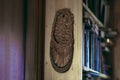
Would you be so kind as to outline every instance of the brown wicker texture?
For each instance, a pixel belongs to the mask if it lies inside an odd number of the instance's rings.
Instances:
[[[61,9],[57,11],[55,16],[52,29],[51,36],[50,51],[50,56],[52,65],[57,72],[66,72],[68,69],[69,71],[69,69],[71,65],[73,56],[74,44],[73,28],[74,24],[74,19],[73,15],[70,10],[71,9],[63,8],[65,9]]]

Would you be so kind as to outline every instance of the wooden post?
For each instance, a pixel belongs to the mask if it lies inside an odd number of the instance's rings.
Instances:
[[[82,27],[82,0],[46,0],[46,6],[45,23],[45,50],[44,71],[44,80],[82,80],[82,32],[83,34]],[[53,24],[56,11],[61,10],[59,9],[63,9],[65,8],[69,8],[72,13],[74,17],[74,24],[73,28],[74,32],[73,30],[74,34],[73,32],[74,38],[74,45],[73,58],[72,63],[69,70],[63,73],[57,72],[53,67],[51,63],[50,56],[50,50],[51,34]]]

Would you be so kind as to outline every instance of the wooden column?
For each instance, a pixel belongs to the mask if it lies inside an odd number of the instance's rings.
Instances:
[[[26,23],[25,25],[27,26],[26,31],[26,48],[25,63],[25,80],[37,80],[37,63],[38,65],[37,61],[37,57],[38,51],[37,52],[38,48],[38,18],[39,20],[38,13],[38,0],[27,0],[29,1],[25,2],[26,6],[25,5],[26,11]]]
[[[45,13],[46,11],[45,18],[45,52],[44,69],[44,80],[82,80],[82,0],[46,0],[46,9]],[[72,64],[70,68],[67,72],[61,73],[58,72],[52,67],[50,59],[50,49],[51,33],[53,24],[56,11],[60,10],[58,9],[64,9],[62,8],[66,8],[71,9],[69,10],[73,13],[74,19],[74,48]]]
[[[26,27],[27,25],[26,32],[26,55],[25,59],[26,57],[25,62],[25,80],[43,80],[42,76],[43,74],[43,70],[40,68],[43,68],[43,63],[44,65],[43,61],[44,47],[43,48],[44,44],[44,27],[45,29],[44,24],[44,0],[27,0],[26,7],[27,7],[26,11],[27,9],[26,16]]]
[[[119,77],[120,71],[120,61],[119,63],[120,59],[120,44],[119,46],[120,42],[120,35],[118,35],[118,36],[115,40],[114,51],[113,55],[115,55],[113,57],[114,61],[113,59],[114,63],[114,67],[113,65],[114,71],[114,80],[120,80],[120,75]],[[112,25],[120,34],[120,8],[119,10],[120,4],[119,6],[120,0],[114,0],[113,3],[113,10],[112,8],[113,12],[113,16],[112,14],[113,18],[112,16],[111,19],[110,19],[113,25]]]

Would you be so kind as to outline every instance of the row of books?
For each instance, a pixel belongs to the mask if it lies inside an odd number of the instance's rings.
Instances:
[[[100,71],[100,43],[98,39],[98,32],[99,30],[96,31],[97,28],[99,28],[95,26],[97,25],[92,26],[91,24],[85,23],[84,26],[85,27],[84,30],[84,65],[89,68],[93,69],[97,71]]]
[[[106,74],[108,74],[110,67],[107,63],[106,65],[106,55],[104,54],[103,53],[103,47],[105,47],[100,44],[103,43],[103,39],[101,38],[104,38],[103,35],[99,34],[101,33],[101,29],[100,31],[98,27],[94,22],[92,22],[90,18],[86,18],[86,16],[83,20],[83,28],[84,32],[83,39],[84,44],[82,45],[84,45],[83,58],[83,66],[84,66],[90,69]],[[88,76],[91,74],[82,73]],[[97,77],[97,74],[93,74],[91,75],[96,75]],[[108,55],[110,54],[106,54]],[[90,80],[92,80],[91,78]]]
[[[83,66],[87,68],[85,72],[83,69],[83,80],[103,80],[96,76],[100,76],[100,74],[98,73],[100,73],[104,74],[109,75],[111,76],[111,72],[112,68],[111,67],[111,63],[110,59],[111,55],[109,52],[109,50],[105,44],[106,44],[106,37],[105,39],[106,33],[100,29],[99,28],[95,21],[94,20],[88,12],[83,9],[83,32],[84,30],[83,39],[83,61],[82,59],[83,63]],[[84,3],[93,14],[97,17],[99,21],[103,23],[104,26],[108,26],[109,24],[109,12],[110,8],[109,3],[106,2],[110,0],[83,0]]]
[[[107,0],[83,0],[83,1],[94,14],[105,26],[108,25],[109,21],[109,14],[110,10],[109,12],[110,8],[109,4]]]

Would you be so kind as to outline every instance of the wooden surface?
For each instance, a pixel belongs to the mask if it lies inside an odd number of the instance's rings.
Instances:
[[[38,80],[44,80],[44,75],[43,77],[44,73],[44,42],[45,38],[44,40],[45,34],[44,36],[45,32],[45,0],[37,0],[39,1],[38,5],[39,4],[38,12],[39,10],[38,15],[39,16],[38,23],[39,21],[38,30],[38,51],[37,49],[38,53],[38,57],[37,55],[38,59],[38,64],[37,62],[38,66],[37,72],[38,74],[37,73],[38,77]]]
[[[27,30],[26,33],[26,47],[25,62],[25,80],[37,80],[38,76],[37,77],[38,68],[38,64],[37,66],[38,62],[38,59],[37,61],[38,57],[38,44],[39,46],[38,41],[39,40],[38,33],[39,29],[38,18],[39,20],[38,11],[38,0],[29,0],[29,2],[28,0],[25,8],[27,8],[26,11],[26,23],[25,23],[27,27],[26,30]]]
[[[45,67],[44,72],[44,80],[82,80],[82,0],[46,0],[46,7],[45,24],[45,54],[44,69]],[[50,45],[51,35],[52,25],[54,20],[55,12],[60,9],[62,9],[63,8],[69,8],[73,14],[74,16],[74,51],[73,60],[72,64],[70,68],[67,72],[63,73],[59,73],[55,71],[51,64],[50,59]]]
[[[115,39],[114,52],[113,52],[113,59],[112,60],[113,60],[113,68],[115,68],[113,69],[114,71],[113,73],[114,75],[113,76],[114,76],[114,80],[120,80],[120,62],[119,62],[120,61],[120,35]],[[112,23],[112,26],[120,33],[120,9],[119,8],[120,7],[120,0],[115,0],[113,1],[114,4],[113,4],[114,5],[112,11],[111,11],[114,14],[112,15],[110,20]],[[113,12],[112,11],[113,11]],[[110,25],[111,26],[111,25]]]

